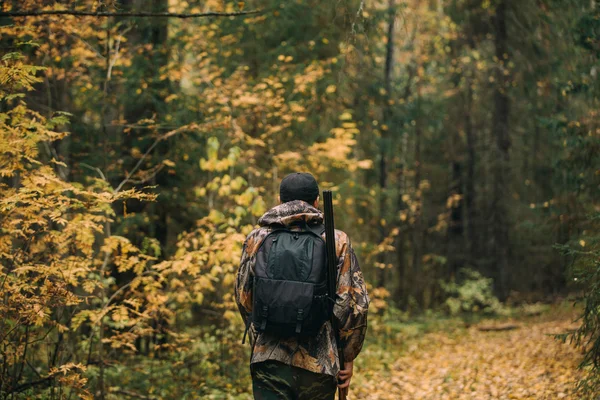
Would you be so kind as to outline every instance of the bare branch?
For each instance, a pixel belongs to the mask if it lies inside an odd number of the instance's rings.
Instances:
[[[114,50],[115,54],[114,58],[110,61],[107,69],[107,73],[106,80],[109,81],[111,80],[112,70],[117,61],[119,57],[120,53],[119,54],[121,40],[123,36],[129,29],[127,29],[127,30],[118,36],[115,46]]]
[[[42,384],[47,384],[54,379],[54,375],[49,375],[49,376],[38,380],[25,383],[18,386],[14,388],[9,388],[8,394],[9,393],[10,394],[19,393],[28,389],[35,386]]]
[[[161,164],[149,171],[146,171],[146,175],[142,178],[138,180],[130,179],[130,183],[131,183],[135,185],[141,185],[148,182],[158,175],[164,168],[164,164]]]
[[[86,168],[96,171],[104,181],[108,181],[107,180],[105,176],[102,171],[98,168],[85,163],[80,163],[80,165]]]
[[[226,17],[250,15],[260,14],[265,12],[265,10],[254,10],[224,13],[218,12],[192,13],[148,12],[103,12],[85,11],[63,10],[40,10],[38,11],[16,11],[0,12],[0,17],[17,17],[40,16],[67,15],[80,17],[84,16],[101,17],[138,17],[145,18],[149,17],[154,18],[177,18],[184,19],[191,18],[214,17]]]
[[[356,22],[360,17],[362,14],[364,10],[364,0],[361,0],[359,7],[357,11],[356,16],[353,22],[352,23],[351,30],[352,34],[356,36],[357,33],[355,29],[356,23]]]
[[[25,360],[27,364],[30,368],[37,376],[40,379],[44,379],[33,365],[26,359]]]
[[[135,279],[120,287],[106,302],[101,311],[102,315],[108,308],[112,302],[117,296],[134,283]],[[157,273],[153,271],[146,271],[139,275],[140,276],[157,275]]]
[[[158,143],[171,137],[183,131],[197,129],[197,124],[189,124],[191,125],[186,125],[166,133],[158,138],[156,140],[148,149],[143,155],[138,162],[134,167],[128,174],[125,179],[121,182],[115,190],[114,193],[118,193],[124,185],[128,183],[133,175],[140,167],[146,158],[151,152],[158,144]]]

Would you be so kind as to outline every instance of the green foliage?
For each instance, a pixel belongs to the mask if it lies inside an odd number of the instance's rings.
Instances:
[[[571,341],[586,350],[580,366],[589,372],[585,380],[579,384],[587,393],[597,393],[600,388],[600,237],[597,233],[600,226],[600,213],[589,217],[587,234],[580,237],[579,241],[575,241],[569,245],[559,246],[564,255],[572,260],[570,275],[574,287],[582,290],[582,297],[576,304],[580,302],[583,307],[583,312],[580,318],[581,323],[574,332],[558,335],[561,339]]]
[[[592,397],[600,391],[600,219],[599,209],[600,181],[600,129],[598,125],[597,110],[599,102],[600,84],[594,75],[591,80],[586,71],[596,71],[598,52],[600,11],[596,9],[574,21],[574,31],[578,40],[578,48],[585,62],[581,63],[579,71],[571,74],[563,92],[574,103],[562,115],[557,117],[556,132],[562,137],[564,150],[558,164],[564,172],[562,183],[566,188],[561,202],[566,214],[560,215],[564,230],[570,229],[570,238],[557,246],[569,262],[568,276],[571,288],[581,290],[582,298],[578,301],[583,307],[583,312],[579,321],[581,323],[575,331],[560,336],[565,340],[569,340],[582,347],[584,354],[581,367],[589,374],[579,385]],[[589,108],[581,108],[582,103],[589,103]]]
[[[496,315],[505,313],[504,307],[493,293],[493,280],[490,278],[486,278],[476,271],[469,269],[462,269],[456,281],[446,282],[439,282],[448,297],[445,302],[445,309],[450,315],[469,314]]]

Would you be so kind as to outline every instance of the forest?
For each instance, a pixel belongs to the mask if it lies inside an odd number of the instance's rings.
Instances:
[[[239,0],[0,0],[0,399],[250,399],[249,346],[241,343],[245,327],[236,307],[233,291],[244,240],[264,213],[278,203],[280,179],[293,171],[311,172],[322,189],[333,190],[336,225],[351,237],[370,296],[368,336],[356,367],[349,399],[595,399],[600,390],[600,6],[595,0]]]

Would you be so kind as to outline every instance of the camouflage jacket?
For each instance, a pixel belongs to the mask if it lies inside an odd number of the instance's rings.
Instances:
[[[338,258],[337,300],[334,308],[334,312],[340,332],[341,343],[346,361],[353,361],[361,350],[367,327],[367,315],[369,300],[363,277],[349,239],[344,232],[336,230],[336,251]],[[337,352],[331,323],[327,321],[315,337],[303,338],[278,338],[265,333],[258,334],[252,327],[249,331],[253,349],[251,363],[274,360],[314,372],[336,376],[339,371]],[[258,221],[260,227],[251,232],[245,241],[235,287],[235,298],[243,320],[247,322],[252,311],[252,286],[255,264],[255,256],[260,245],[274,225],[289,225],[296,221],[304,219],[308,223],[323,223],[323,213],[307,203],[299,200],[279,205],[266,212]]]

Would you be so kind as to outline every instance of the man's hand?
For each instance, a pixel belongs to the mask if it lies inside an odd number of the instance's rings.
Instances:
[[[338,384],[338,388],[340,388],[340,392],[346,396],[348,392],[350,384],[351,377],[353,376],[353,361],[345,362],[344,369],[339,372],[338,379],[342,382]]]

